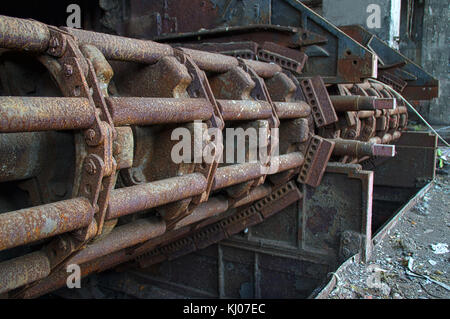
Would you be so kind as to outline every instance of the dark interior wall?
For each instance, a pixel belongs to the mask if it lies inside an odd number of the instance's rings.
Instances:
[[[0,7],[0,15],[4,15],[9,16],[28,19],[33,19],[50,25],[59,26],[65,26],[68,17],[71,13],[67,13],[67,7],[71,4],[76,4],[80,6],[81,16],[81,26],[86,29],[92,29],[92,25],[99,19],[102,13],[99,9],[99,1],[79,0],[38,1],[26,1],[17,0],[13,1],[3,1]]]

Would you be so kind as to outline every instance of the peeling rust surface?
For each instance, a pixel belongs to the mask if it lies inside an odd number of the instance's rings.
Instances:
[[[154,63],[164,56],[173,55],[173,49],[168,45],[158,43],[151,41],[133,39],[96,32],[63,27],[63,29],[76,37],[80,44],[88,44],[93,45],[100,49],[100,50],[107,59],[116,60],[137,62],[150,64]]]
[[[164,98],[142,98],[120,97],[109,97],[106,100],[110,108],[113,121],[115,125],[148,125],[157,124],[180,123],[191,122],[195,120],[207,120],[211,118],[212,114],[212,107],[206,99],[186,99]]]
[[[85,198],[75,198],[72,199],[44,205],[34,207],[11,212],[0,214],[0,250],[14,247],[59,234],[87,226],[92,218],[93,211],[89,201]]]
[[[39,279],[44,278],[50,274],[50,263],[45,253],[41,251],[38,251],[0,263],[0,294],[19,287],[25,284]]]
[[[196,173],[176,177],[154,182],[113,190],[111,196],[108,208],[106,219],[113,219],[125,215],[144,210],[179,200],[202,193],[206,188],[206,181],[203,175]]]
[[[94,114],[88,100],[84,98],[60,98],[38,97],[0,97],[0,132],[27,132],[51,130],[69,130],[90,128],[94,121]]]
[[[42,52],[47,49],[50,38],[50,33],[46,25],[40,22],[3,16],[0,16],[0,46],[8,49],[23,50],[33,52]]]

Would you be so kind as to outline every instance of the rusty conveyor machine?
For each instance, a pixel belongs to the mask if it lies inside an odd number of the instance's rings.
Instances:
[[[349,84],[337,83],[330,86],[319,74],[299,77],[308,55],[303,52],[271,42],[251,44],[251,51],[239,46],[231,54],[214,52],[188,44],[172,45],[64,27],[57,28],[36,21],[0,16],[1,78],[0,95],[0,184],[2,188],[0,202],[0,294],[13,298],[30,298],[40,296],[65,285],[67,274],[65,266],[75,263],[80,265],[83,277],[126,263],[143,267],[174,259],[224,240],[254,225],[267,223],[266,219],[294,204],[304,201],[314,189],[321,187],[325,172],[348,172],[349,167],[354,170],[353,175],[370,182],[371,178],[360,169],[374,158],[378,160],[395,157],[395,143],[401,140],[408,118],[406,106],[392,94],[386,86],[364,80]],[[227,135],[226,128],[268,128],[268,132],[279,131],[279,138],[269,137],[268,145],[278,145],[279,154],[266,154],[270,160],[225,164],[220,161],[228,146],[210,132],[220,131]],[[201,145],[210,151],[212,161],[201,160],[188,163],[171,163],[171,152],[176,142],[171,137],[174,128],[183,127],[194,133],[196,124],[209,133],[201,135]],[[276,170],[263,169],[276,162]],[[33,81],[34,89],[29,89],[29,81]],[[370,251],[369,237],[365,249]]]

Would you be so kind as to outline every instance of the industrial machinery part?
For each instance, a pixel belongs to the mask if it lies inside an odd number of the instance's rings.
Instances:
[[[125,263],[129,267],[147,267],[163,263],[222,242],[232,241],[235,235],[255,225],[262,228],[290,206],[303,203],[303,224],[296,229],[303,256],[322,265],[321,273],[357,251],[363,251],[364,259],[371,255],[371,216],[373,171],[379,166],[375,161],[395,158],[397,144],[404,140],[408,117],[407,108],[383,86],[366,81],[367,77],[376,77],[375,55],[330,24],[292,0],[293,7],[303,10],[304,20],[331,32],[333,39],[312,30],[269,25],[202,31],[206,43],[179,40],[190,36],[199,39],[198,34],[164,37],[170,44],[64,27],[59,28],[36,21],[0,16],[0,188],[0,294],[13,298],[30,298],[40,296],[64,285],[67,277],[66,266],[78,263],[83,277]],[[331,173],[344,174],[362,181],[364,210],[356,215],[347,214],[349,204],[352,208],[361,206],[361,198],[337,201],[335,194],[346,189],[346,181],[337,186],[328,180]],[[248,138],[232,146],[222,141],[231,138],[233,130],[263,129],[265,152],[252,161]],[[201,153],[190,154],[185,161],[175,162],[172,155],[177,146],[176,130],[181,128],[193,134]],[[326,210],[338,210],[334,221],[325,220],[328,226],[341,220],[340,227],[328,228],[321,224]],[[317,52],[324,53],[335,66],[327,71],[316,62]],[[225,155],[235,155],[243,148],[245,161],[222,162]],[[343,60],[344,46],[356,52]],[[222,289],[218,296],[226,295],[222,276]],[[309,244],[315,252],[305,253]],[[332,51],[337,40],[339,52]],[[288,227],[285,220],[277,226]],[[300,255],[295,249],[286,253]],[[375,167],[362,169],[371,162]],[[319,238],[312,243],[308,236]]]

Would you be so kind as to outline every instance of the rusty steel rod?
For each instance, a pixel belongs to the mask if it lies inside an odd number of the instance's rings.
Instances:
[[[45,24],[35,21],[10,17],[0,15],[0,47],[8,49],[29,51],[32,52],[43,52],[47,50],[50,38],[50,32]]]
[[[202,174],[196,173],[175,177],[153,182],[112,190],[106,217],[107,220],[130,214],[163,205],[172,202],[198,195],[205,191],[207,187],[207,183],[205,178]]]
[[[8,133],[15,132],[24,132],[54,130],[85,129],[93,125],[95,119],[94,110],[90,105],[87,98],[49,97],[28,97],[2,96],[0,99],[0,132]]]
[[[246,64],[252,68],[260,77],[265,78],[270,78],[274,76],[277,72],[281,72],[282,70],[281,66],[277,64],[273,63],[268,63],[259,61],[251,60],[244,60]]]
[[[134,258],[134,256],[128,254],[128,250],[124,249],[116,252],[93,260],[80,265],[81,274],[81,278],[85,277],[90,274],[96,272],[100,272],[113,267],[119,264],[130,260]],[[65,267],[64,267],[51,275],[45,278],[37,285],[29,288],[25,292],[21,297],[25,299],[36,298],[65,285],[67,281],[68,272]]]
[[[137,244],[162,235],[166,230],[165,222],[161,219],[156,217],[150,217],[152,218],[140,219],[117,227],[112,230],[110,234],[88,246],[69,260],[67,264],[81,264],[94,259]]]
[[[194,61],[202,70],[207,71],[218,73],[222,73],[226,72],[232,68],[239,65],[238,59],[233,57],[217,53],[210,52],[187,48],[182,48],[183,52],[189,55]],[[257,61],[249,60],[244,60],[246,64],[250,67],[260,76],[264,78],[270,78],[278,72],[282,72],[282,68],[276,64]]]
[[[260,162],[251,162],[249,163],[244,163],[219,167],[216,171],[212,189],[216,190],[234,185],[254,179],[264,175],[264,171]],[[278,165],[276,171],[270,173],[273,174],[278,173],[289,169],[301,166],[304,161],[304,156],[299,152],[288,153],[277,157],[273,157],[272,160],[275,165]]]
[[[29,283],[46,277],[50,274],[50,262],[46,254],[42,251],[37,251],[32,253],[9,260],[0,263],[0,294],[1,294]]]
[[[135,245],[160,236],[166,232],[166,225],[164,221],[158,217],[154,216],[153,217],[137,220],[115,228],[112,232],[100,240],[88,246],[68,261],[67,264],[75,263],[76,264],[81,264],[95,259]],[[191,214],[175,224],[174,228],[171,232],[175,230],[195,223],[224,212],[229,209],[229,204],[227,198],[220,196],[211,198],[194,209]],[[238,207],[262,198],[270,194],[272,188],[267,185],[261,185],[252,190],[249,195],[235,203],[232,207]]]
[[[273,102],[279,119],[288,119],[303,118],[308,117],[311,113],[311,109],[308,103],[301,101],[295,102]]]
[[[262,176],[262,165],[258,162],[254,162],[252,163],[245,163],[230,165],[225,166],[217,168],[213,183],[212,190],[216,190],[227,187],[257,178]]]
[[[207,202],[202,203],[192,211],[189,215],[178,222],[174,225],[174,230],[193,224],[197,222],[213,216],[227,211],[229,207],[229,203],[226,197],[222,196],[211,197]]]
[[[173,50],[171,46],[148,40],[142,40],[89,31],[65,27],[61,28],[74,36],[75,36],[79,44],[88,44],[96,46],[103,54],[106,59],[115,60],[137,62],[151,64],[157,62],[161,57],[173,55]]]
[[[236,120],[249,120],[266,119],[272,117],[272,111],[271,107],[269,103],[264,101],[244,100],[220,100],[222,99],[216,101],[222,109],[223,113],[222,112],[223,119],[227,121]]]
[[[345,155],[357,157],[370,156],[391,157],[395,157],[395,146],[393,145],[376,144],[368,142],[364,142],[355,140],[333,139],[328,139],[336,144],[333,150],[333,155],[341,156],[345,156]]]
[[[229,121],[236,120],[247,120],[266,119],[272,117],[272,109],[269,103],[264,101],[244,100],[226,100],[218,99],[217,103],[221,106],[223,113],[222,115],[224,119]],[[310,106],[306,102],[301,101],[297,102],[273,102],[276,108],[279,119],[288,119],[303,118],[309,116],[311,112]]]
[[[370,96],[366,96],[352,95],[344,96],[330,95],[331,100],[334,108],[337,112],[358,111],[362,111],[366,110],[369,111],[381,109],[396,109],[396,98],[379,98]]]
[[[183,52],[190,56],[194,61],[200,69],[217,73],[223,73],[231,69],[231,68],[240,65],[237,59],[233,57],[211,52],[196,50],[197,49],[182,48]]]
[[[180,99],[176,98],[153,98],[131,97],[109,97],[105,99],[108,104],[114,124],[118,126],[123,125],[144,125],[191,122],[195,120],[207,120],[211,118],[213,111],[212,105],[205,99],[184,98]]]
[[[72,199],[57,202],[0,214],[0,250],[7,249],[57,235],[90,225],[94,212],[92,206],[86,198],[79,197]]]

